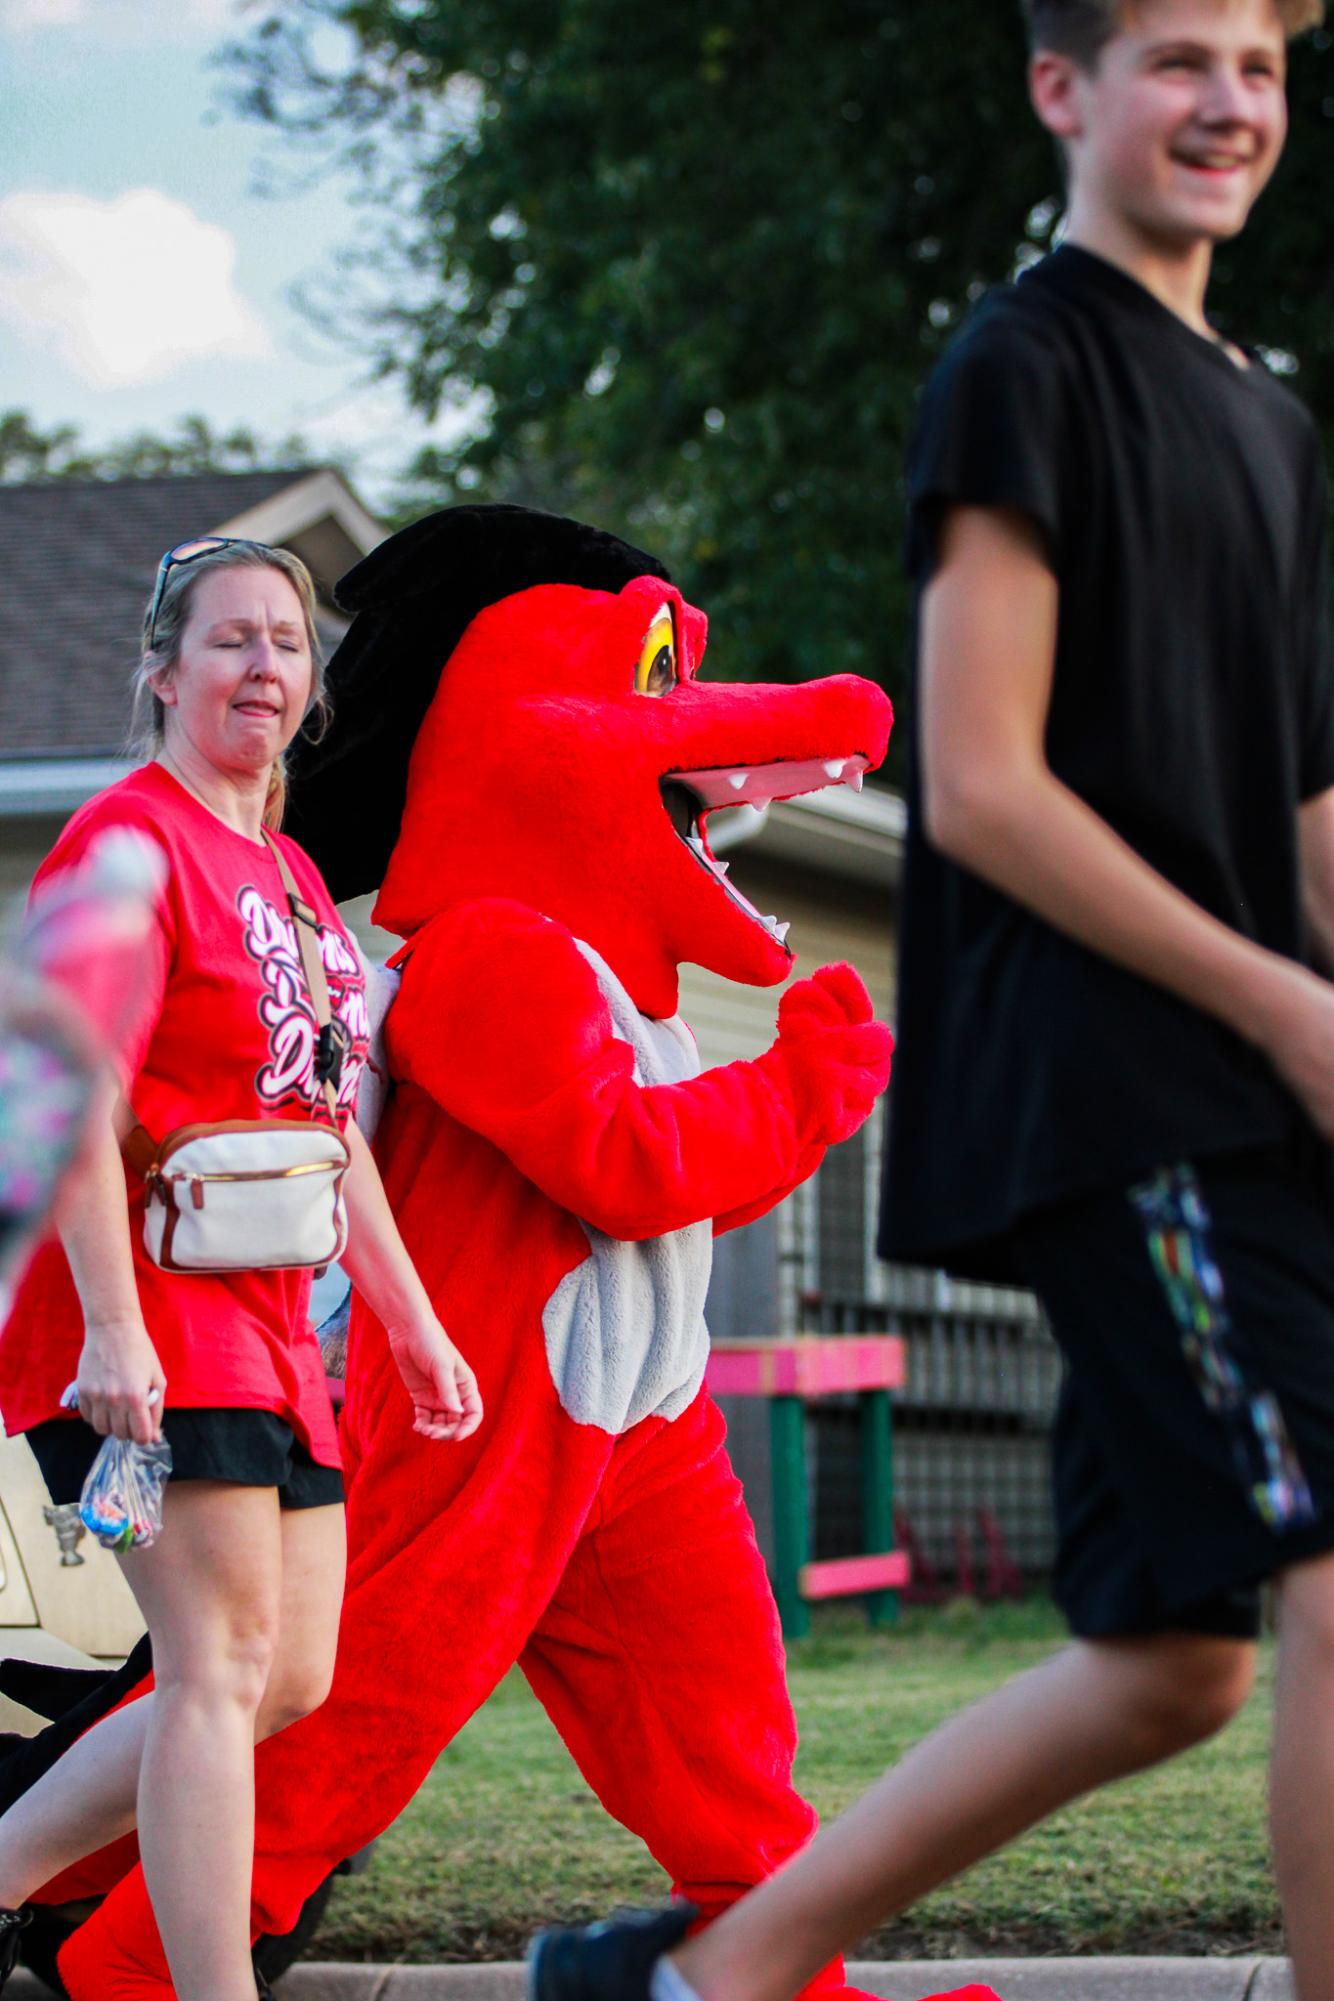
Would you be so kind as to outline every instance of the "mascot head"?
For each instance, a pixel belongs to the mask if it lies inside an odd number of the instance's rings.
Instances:
[[[675,1012],[678,964],[689,960],[745,984],[777,984],[791,968],[785,928],[750,904],[712,854],[706,832],[711,811],[748,802],[756,806],[860,778],[883,759],[892,718],[888,700],[872,683],[846,675],[789,687],[699,681],[707,620],[684,601],[657,560],[596,529],[524,508],[482,505],[444,510],[387,539],[340,583],[337,600],[355,617],[328,670],[335,722],[319,744],[303,744],[296,761],[290,829],[315,857],[337,900],[380,887],[375,920],[407,940],[440,911],[481,896],[516,899],[559,921],[602,954],[645,1014]]]

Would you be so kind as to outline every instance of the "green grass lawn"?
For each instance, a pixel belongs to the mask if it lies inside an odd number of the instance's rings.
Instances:
[[[1077,1805],[875,1935],[869,1956],[940,1957],[999,1954],[1246,1952],[1280,1950],[1277,1910],[1267,1860],[1263,1794],[1272,1666],[1266,1652],[1259,1689],[1245,1712],[1220,1738],[1159,1770]],[[312,1952],[321,1958],[465,1961],[517,1957],[535,1923],[663,1898],[665,1881],[637,1839],[609,1820],[592,1796],[521,1678],[514,1674],[445,1753],[421,1793],[381,1843],[368,1874],[341,1882]],[[871,1634],[848,1612],[832,1613],[790,1651],[790,1682],[801,1729],[798,1782],[826,1817],[836,1813],[937,1722],[1049,1653],[1061,1640],[1060,1622],[1045,1606],[979,1609],[962,1605],[908,1615],[894,1633]]]

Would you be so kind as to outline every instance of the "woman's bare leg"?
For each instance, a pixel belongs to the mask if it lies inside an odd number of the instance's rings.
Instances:
[[[192,1986],[191,1964],[202,1951],[206,1964],[218,1926],[208,1921],[238,1897],[211,1894],[204,1925],[177,1926],[175,1907],[198,1907],[197,1883],[210,1879],[212,1845],[229,1854],[237,1831],[235,1874],[241,1887],[233,1944],[247,1945],[253,1790],[253,1742],[280,1729],[323,1699],[331,1670],[345,1564],[342,1508],[279,1511],[275,1490],[189,1482],[168,1489],[168,1537],[123,1562],[153,1635],[159,1692],[145,1697],[96,1725],[0,1821],[0,1902],[14,1906],[68,1865],[136,1825],[141,1780],[147,1820],[140,1844],[180,1995],[231,1996],[211,1972]],[[172,1774],[183,1773],[182,1803],[194,1799],[203,1832],[171,1809]],[[233,1807],[221,1815],[212,1809],[214,1778]],[[184,1960],[178,1973],[171,1935],[179,1930]],[[254,1996],[246,1953],[243,1994]],[[217,1703],[216,1728],[202,1722]]]
[[[146,1728],[153,1701],[151,1694],[104,1718],[85,1733],[0,1819],[0,1908],[16,1908],[63,1870],[134,1828],[138,1780]]]
[[[902,1759],[866,1796],[781,1870],[670,1957],[702,2001],[789,2001],[826,1962],[896,1913],[1083,1792],[1157,1762],[1222,1727],[1250,1691],[1255,1649],[1247,1642],[1175,1633],[1141,1640],[1077,1642],[943,1725]]]
[[[319,1707],[326,1698],[332,1678],[344,1592],[346,1565],[345,1509],[339,1504],[280,1511],[282,1575],[277,1653],[257,1719],[256,1743],[270,1737]]]
[[[179,2001],[253,2001],[248,1916],[254,1813],[253,1747],[256,1719],[276,1653],[281,1579],[279,1510],[276,1491],[210,1482],[183,1482],[167,1490],[163,1535],[152,1548],[126,1560],[125,1570],[153,1636],[155,1688],[140,1764],[137,1821],[142,1863]]]
[[[140,1764],[155,1697],[150,1693],[101,1720],[71,1747],[54,1767],[0,1819],[0,1907],[14,1908],[61,1871],[135,1828]],[[344,1512],[340,1506],[280,1511],[283,1576],[277,1652],[256,1720],[255,1742],[263,1741],[317,1706],[326,1693],[334,1655],[345,1568]]]

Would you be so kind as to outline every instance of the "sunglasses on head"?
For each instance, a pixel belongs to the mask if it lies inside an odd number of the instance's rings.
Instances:
[[[176,545],[162,556],[158,568],[147,621],[147,650],[151,652],[155,644],[156,621],[159,614],[168,578],[173,568],[228,547],[260,547],[247,538],[215,536],[195,539]]]

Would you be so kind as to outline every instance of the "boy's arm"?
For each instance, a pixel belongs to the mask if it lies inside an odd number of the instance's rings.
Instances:
[[[1302,900],[1315,958],[1323,970],[1334,973],[1334,787],[1302,803],[1298,815]]]
[[[1050,770],[1044,748],[1056,644],[1058,589],[1040,530],[1023,515],[1006,510],[960,506],[949,509],[941,520],[938,560],[922,604],[920,703],[925,825],[933,845],[1077,941],[1220,1020],[1264,1051],[1324,1137],[1334,1140],[1334,987],[1297,964],[1242,937],[1173,887]],[[1325,885],[1334,924],[1334,858]]]
[[[1301,572],[1308,581],[1309,624],[1302,691],[1300,756],[1302,799],[1298,814],[1299,859],[1302,900],[1313,956],[1321,971],[1334,976],[1334,658],[1329,631],[1327,501],[1326,482],[1319,440],[1313,437],[1309,489],[1303,511],[1309,537]]]

